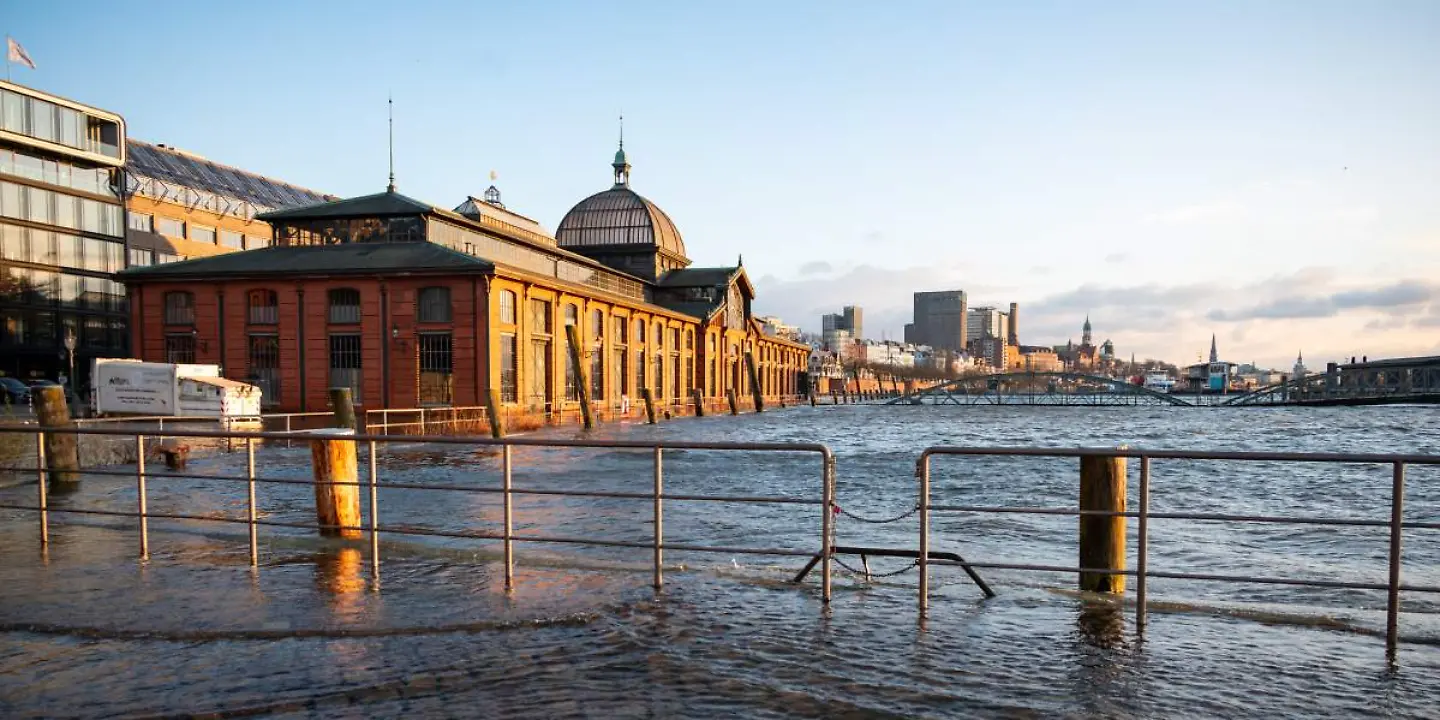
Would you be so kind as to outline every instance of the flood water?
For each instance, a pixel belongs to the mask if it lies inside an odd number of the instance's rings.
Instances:
[[[160,717],[195,714],[294,717],[1113,717],[1435,716],[1440,713],[1440,594],[1405,594],[1401,648],[1391,663],[1384,650],[1384,592],[1153,579],[1151,617],[1143,639],[1135,634],[1132,610],[1077,598],[1072,574],[982,570],[999,595],[986,601],[958,568],[933,568],[931,613],[918,622],[914,570],[871,582],[837,571],[833,604],[822,606],[816,574],[800,586],[788,582],[806,558],[669,551],[664,591],[651,590],[648,549],[518,543],[517,586],[506,593],[494,540],[383,535],[380,583],[373,582],[366,542],[321,541],[302,529],[262,527],[259,572],[249,567],[245,525],[188,520],[152,520],[150,560],[139,561],[136,523],[129,518],[51,514],[51,547],[42,555],[34,512],[0,509],[0,717]],[[1440,409],[1415,407],[1309,409],[926,407],[821,406],[742,416],[602,427],[598,437],[711,441],[824,442],[837,453],[837,501],[845,510],[873,517],[902,515],[916,503],[915,459],[927,445],[958,445],[1440,453]],[[1386,528],[1155,520],[1151,521],[1150,570],[1386,582]],[[1391,469],[1381,466],[1154,461],[1152,511],[1387,518]],[[933,504],[1074,506],[1078,471],[1074,459],[944,457],[934,460]],[[668,543],[812,551],[819,547],[819,506],[666,501],[664,525]],[[666,493],[820,498],[820,462],[812,455],[672,451],[664,457]],[[1075,517],[937,512],[931,547],[981,561],[1071,565],[1075,563]],[[650,451],[516,448],[516,488],[649,492],[652,480]],[[650,542],[649,500],[530,495],[515,500],[517,533]],[[384,488],[378,502],[382,526],[498,533],[501,501],[495,494]],[[495,488],[500,460],[491,450],[406,442],[379,451],[380,482]],[[228,479],[154,479],[149,484],[149,512],[243,519],[246,485]],[[137,502],[133,477],[89,476],[74,495],[52,498],[53,507],[131,511]],[[919,526],[914,515],[887,525],[837,518],[838,544],[915,548]],[[313,523],[312,490],[305,485],[261,484],[258,504],[265,521]],[[1440,586],[1440,531],[1405,532],[1404,581]],[[1440,522],[1440,471],[1409,469],[1405,518],[1417,522]],[[309,478],[309,450],[268,445],[256,453],[265,478]],[[194,457],[191,472],[217,476],[244,474],[244,455]],[[0,504],[31,504],[35,486],[0,489]],[[909,560],[873,559],[876,573],[903,570]],[[541,435],[571,438],[568,427]]]

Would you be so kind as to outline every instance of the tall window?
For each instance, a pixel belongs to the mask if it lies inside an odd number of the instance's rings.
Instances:
[[[360,292],[352,288],[338,288],[329,290],[328,295],[328,312],[329,322],[333,324],[357,324],[361,321]]]
[[[349,387],[352,392],[352,400],[355,405],[362,405],[362,369],[361,336],[357,334],[336,334],[329,337],[330,387]]]
[[[171,291],[164,294],[164,319],[166,325],[194,325],[194,294],[187,291]]]
[[[281,401],[280,361],[279,342],[277,335],[248,335],[248,381],[259,388],[262,395],[261,404],[268,407],[278,405]]]
[[[500,394],[502,402],[513,403],[518,402],[518,371],[517,338],[514,333],[502,333],[500,337]]]
[[[451,333],[445,332],[441,333],[427,332],[418,334],[418,343],[420,374],[419,379],[419,399],[421,405],[448,405],[452,403],[453,393],[453,362]]]
[[[502,290],[499,294],[499,322],[507,324],[515,324],[516,320],[516,294],[508,290]]]
[[[278,324],[278,297],[276,291],[265,289],[258,289],[247,292],[248,320],[249,324],[270,325]]]
[[[567,339],[562,340],[565,370],[565,399],[579,401],[580,397],[579,378],[579,371],[575,358],[576,353],[571,352],[568,343],[568,329],[567,331]],[[564,320],[566,328],[578,325],[578,307],[572,304],[565,304],[564,309]],[[577,341],[583,342],[583,337],[577,337]]]
[[[196,340],[194,335],[189,333],[165,335],[165,342],[166,362],[187,364],[195,362],[195,350]]]
[[[528,376],[527,403],[532,406],[545,406],[549,404],[551,396],[552,338],[551,302],[532,298],[529,302],[528,319],[531,345]]]
[[[591,344],[589,378],[592,401],[604,401],[604,354],[603,341],[605,324],[603,311],[597,309],[592,312],[590,328],[593,335]]]
[[[450,322],[452,318],[450,289],[446,287],[428,287],[420,290],[417,303],[418,319],[420,323],[441,323]]]

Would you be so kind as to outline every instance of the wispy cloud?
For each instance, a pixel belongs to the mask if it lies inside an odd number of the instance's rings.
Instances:
[[[1415,309],[1427,304],[1440,293],[1440,286],[1430,282],[1417,280],[1406,280],[1379,287],[1354,289],[1323,295],[1295,295],[1282,297],[1249,306],[1228,310],[1218,308],[1210,311],[1207,316],[1210,320],[1223,322],[1253,319],[1293,319],[1334,317],[1344,311],[1359,309],[1394,310]]]

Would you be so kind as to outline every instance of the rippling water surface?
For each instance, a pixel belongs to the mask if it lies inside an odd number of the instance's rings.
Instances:
[[[110,517],[53,514],[50,551],[40,553],[34,513],[0,509],[0,717],[160,716],[200,713],[317,717],[934,716],[1324,716],[1354,714],[1430,717],[1440,714],[1440,594],[1407,593],[1400,627],[1407,641],[1391,663],[1384,654],[1384,592],[1154,579],[1150,585],[1152,616],[1143,640],[1134,633],[1132,608],[1083,601],[1066,574],[985,571],[999,597],[985,601],[958,569],[934,569],[930,616],[918,622],[914,571],[870,583],[839,572],[832,607],[822,607],[816,582],[788,583],[805,558],[670,551],[665,590],[652,591],[647,549],[520,543],[516,589],[504,591],[495,541],[391,535],[383,539],[381,582],[373,582],[365,543],[322,542],[301,529],[262,528],[262,568],[250,572],[243,524],[152,520],[151,560],[140,563],[134,522]],[[601,428],[601,438],[824,442],[837,452],[837,500],[845,510],[876,517],[900,515],[916,504],[915,459],[927,445],[957,445],[1440,453],[1440,412],[1433,408],[1316,409],[900,407],[840,406]],[[1150,569],[1384,583],[1388,535],[1384,528],[1156,520],[1151,524]],[[1152,510],[1386,519],[1391,470],[1382,466],[1154,461]],[[944,457],[935,459],[932,503],[1073,507],[1077,490],[1074,459]],[[819,546],[820,507],[668,501],[664,528],[668,543],[810,551]],[[666,493],[820,497],[820,463],[814,456],[673,451],[665,455]],[[1067,565],[1075,563],[1075,519],[1055,515],[935,514],[932,548],[960,552],[970,560]],[[652,479],[649,451],[516,448],[516,488],[648,492]],[[529,495],[515,501],[519,533],[648,542],[653,530],[649,500]],[[450,531],[497,531],[502,512],[494,494],[385,488],[378,494],[382,525]],[[499,457],[488,450],[407,442],[380,451],[382,483],[497,487]],[[225,479],[155,480],[148,487],[150,512],[243,518],[245,486]],[[52,499],[56,507],[129,511],[136,503],[133,478],[88,475],[79,493]],[[837,519],[838,543],[914,548],[919,525],[913,516],[886,525]],[[1440,531],[1414,530],[1405,533],[1405,582],[1440,586]],[[261,484],[261,516],[280,522],[311,522],[313,501],[307,485]],[[1414,466],[1407,477],[1406,520],[1440,523],[1440,472]],[[265,478],[308,478],[309,450],[269,445],[256,453]],[[215,477],[243,473],[243,454],[193,459],[190,470]],[[34,485],[0,489],[2,503],[31,503]],[[876,572],[901,571],[907,560],[875,559]]]

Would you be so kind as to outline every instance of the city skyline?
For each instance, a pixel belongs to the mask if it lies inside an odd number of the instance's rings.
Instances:
[[[1429,201],[1439,188],[1440,50],[1440,8],[1429,3],[1213,5],[1204,8],[910,5],[911,12],[878,18],[860,5],[776,8],[748,3],[727,11],[638,3],[618,12],[580,5],[478,9],[457,2],[403,9],[360,3],[347,15],[316,5],[257,4],[248,11],[266,24],[227,23],[222,9],[183,6],[152,14],[99,5],[62,23],[58,9],[31,3],[12,12],[6,31],[24,44],[39,70],[14,67],[13,80],[122,113],[136,139],[166,144],[332,194],[349,197],[382,189],[385,182],[385,97],[396,97],[396,180],[402,192],[444,206],[481,192],[495,169],[508,205],[553,229],[573,200],[605,180],[621,111],[637,189],[668,209],[698,257],[746,256],[758,290],[757,310],[816,331],[820,313],[848,304],[866,307],[868,336],[900,338],[914,291],[965,287],[980,305],[1012,298],[1027,308],[1023,342],[1058,343],[1076,335],[1086,312],[1104,337],[1138,354],[1184,364],[1207,349],[1212,332],[1231,360],[1287,367],[1300,349],[1315,363],[1330,359],[1440,353],[1440,215]],[[113,77],[92,72],[96,55],[150,58]],[[394,34],[402,15],[426,33]],[[254,50],[214,54],[214,45]]]

